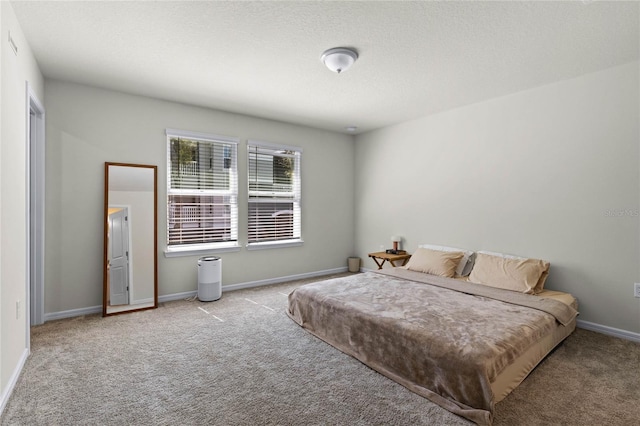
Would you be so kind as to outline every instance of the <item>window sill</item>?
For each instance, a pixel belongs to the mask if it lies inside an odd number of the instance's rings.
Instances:
[[[168,248],[164,251],[164,255],[166,258],[181,257],[203,255],[215,253],[232,252],[237,252],[241,250],[241,246],[234,243],[233,244],[221,246],[198,246],[174,248]]]
[[[247,250],[251,251],[254,250],[272,249],[294,247],[303,245],[303,240],[292,240],[294,241],[288,240],[290,241],[276,242],[254,243],[247,244]]]

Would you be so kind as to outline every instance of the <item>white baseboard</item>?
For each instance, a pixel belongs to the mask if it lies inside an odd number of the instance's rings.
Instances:
[[[224,292],[262,286],[296,280],[310,278],[338,273],[347,272],[348,267],[341,267],[332,269],[307,273],[262,280],[222,286],[222,291]],[[79,316],[100,313],[102,312],[102,306],[88,307],[50,313],[46,313],[44,317],[44,322],[48,321]],[[157,301],[160,303],[190,298],[197,295],[197,291],[190,291],[159,296]]]
[[[349,270],[346,266],[344,267],[321,271],[287,276],[255,281],[230,285],[221,287],[223,292],[256,287],[280,283],[290,281],[303,279],[345,272]]]
[[[598,332],[603,334],[628,340],[640,343],[640,333],[637,333],[625,330],[619,329],[590,322],[581,320],[577,320],[577,327],[587,330]]]
[[[89,307],[49,313],[45,313],[44,318],[44,322],[55,320],[85,315],[89,315],[98,313],[102,313],[103,306],[102,305]]]
[[[346,267],[308,273],[262,280],[222,286],[222,293],[242,289],[257,287],[274,284],[290,281],[327,275],[345,272],[349,269]],[[197,296],[197,291],[190,291],[160,296],[158,297],[159,302],[166,302],[191,298]]]
[[[2,414],[11,395],[15,386],[24,366],[29,355],[29,350],[25,348],[7,384],[7,385],[0,395],[0,415]]]
[[[160,303],[172,301],[185,299],[193,297],[197,295],[197,291],[191,291],[187,292],[176,293],[160,296],[158,298],[158,302]]]

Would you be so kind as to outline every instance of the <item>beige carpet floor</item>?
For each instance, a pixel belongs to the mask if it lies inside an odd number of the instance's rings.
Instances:
[[[213,302],[185,301],[169,302],[154,310],[105,318],[95,315],[50,322],[32,329],[32,352],[0,420],[2,425],[379,425],[469,425],[467,421],[416,395],[307,333],[286,316],[287,294],[298,286],[313,279],[225,293],[220,301]],[[497,406],[495,425],[640,425],[640,344],[578,329],[535,369],[522,385]]]

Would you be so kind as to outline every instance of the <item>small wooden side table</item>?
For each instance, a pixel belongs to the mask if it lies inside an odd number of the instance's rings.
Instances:
[[[401,266],[405,266],[412,254],[403,253],[405,254],[391,254],[384,252],[375,252],[373,253],[369,253],[368,257],[372,258],[378,267],[378,269],[382,269],[387,260],[393,267],[399,266],[394,263],[397,261],[403,261]]]

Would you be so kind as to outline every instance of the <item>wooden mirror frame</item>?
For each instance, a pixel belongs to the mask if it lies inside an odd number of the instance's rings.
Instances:
[[[158,201],[157,174],[157,166],[153,165],[134,164],[111,162],[105,162],[104,177],[104,211],[103,224],[104,228],[103,241],[103,317],[157,308],[158,306],[158,246],[157,227],[158,213],[157,209]],[[153,305],[136,308],[135,305],[130,309],[120,309],[116,311],[108,312],[109,304],[109,297],[108,249],[109,227],[108,223],[109,219],[109,170],[112,166],[153,169]]]

